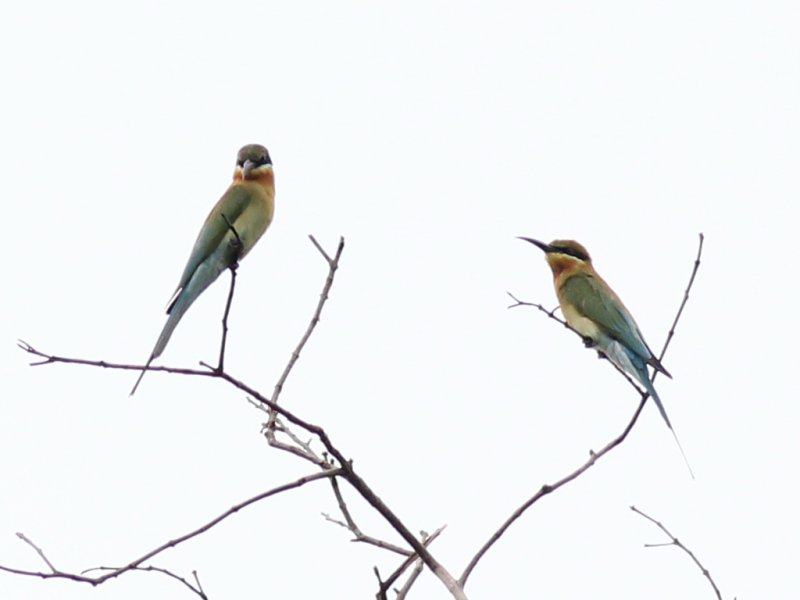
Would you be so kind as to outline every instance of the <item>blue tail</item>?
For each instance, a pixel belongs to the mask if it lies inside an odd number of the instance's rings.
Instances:
[[[653,399],[657,406],[663,419],[669,428],[673,429],[664,407],[650,379],[645,360],[642,356],[615,339],[608,337],[598,342],[601,351],[621,370],[633,376],[645,389]]]
[[[210,264],[204,263],[199,266],[186,286],[179,293],[167,310],[169,317],[162,330],[144,369],[137,380],[130,394],[132,396],[138,387],[147,369],[153,360],[162,354],[175,329],[185,313],[193,303],[207,287],[217,279],[220,274],[226,267],[219,263],[209,261]]]
[[[646,363],[643,357],[628,348],[616,340],[606,339],[601,346],[603,353],[618,367],[623,371],[635,377],[653,399],[665,423],[671,431],[692,478],[694,479],[694,475],[685,453],[667,415],[664,407],[650,379]]]
[[[657,406],[661,415],[668,427],[672,430],[673,428],[665,410],[665,408],[650,379],[646,366],[642,365],[637,369],[635,376],[640,383],[641,383],[652,398]]]

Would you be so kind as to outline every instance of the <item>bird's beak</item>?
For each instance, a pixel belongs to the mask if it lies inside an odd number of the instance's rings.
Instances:
[[[249,178],[251,172],[256,165],[257,164],[250,160],[246,160],[243,166],[243,178],[245,179]]]
[[[548,244],[546,244],[538,240],[526,237],[519,237],[517,238],[526,241],[535,245],[539,248],[546,253],[552,251],[552,247]]]

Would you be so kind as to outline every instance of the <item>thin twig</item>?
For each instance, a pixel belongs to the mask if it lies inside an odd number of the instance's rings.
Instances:
[[[236,229],[224,213],[221,216],[235,237],[235,242],[231,240],[230,245],[234,252],[233,259],[229,267],[231,274],[231,281],[228,295],[223,317],[222,322],[223,335],[221,340],[219,358],[216,370],[221,371],[224,369],[224,361],[228,331],[228,327],[227,323],[234,293],[239,259],[243,250],[244,245]]]
[[[681,549],[688,554],[707,579],[712,587],[718,599],[722,600],[722,596],[716,584],[708,571],[700,562],[692,551],[685,546],[660,522],[641,511],[634,506],[630,506],[631,510],[653,523],[663,531],[672,540],[670,544],[645,544],[645,547],[659,547],[667,545],[674,545]]]
[[[415,564],[413,569],[403,586],[397,591],[397,595],[395,600],[405,600],[411,588],[421,574],[424,567],[424,563],[418,559]]]
[[[632,417],[622,433],[612,440],[599,452],[590,451],[590,458],[574,471],[553,484],[545,484],[530,498],[519,507],[512,514],[489,539],[472,558],[458,580],[459,584],[464,587],[469,576],[477,564],[488,550],[523,513],[541,498],[573,480],[591,467],[602,457],[624,441],[638,419],[649,395],[643,391],[623,372],[618,369],[640,394],[642,398]],[[701,233],[697,258],[688,284],[684,294],[684,299],[679,308],[672,326],[673,332],[677,325],[695,278],[700,262],[703,240]],[[540,304],[535,304],[521,301],[511,294],[507,294],[516,302],[508,308],[519,306],[534,306],[550,318],[555,320],[581,336],[564,321],[554,315],[555,309],[549,311]],[[666,348],[671,338],[669,335],[659,357],[663,359]]]
[[[549,310],[541,304],[528,302],[520,300],[509,292],[505,292],[515,303],[508,306],[509,309],[524,306],[534,307],[551,319],[562,325],[579,337],[587,348],[594,348],[595,344],[593,340],[582,335],[565,321],[554,314],[560,307]],[[641,389],[628,373],[623,370],[612,361],[608,361],[629,383],[644,397],[649,395],[646,391]],[[608,360],[602,353],[598,352],[598,359]]]
[[[323,469],[331,469],[333,465],[326,455],[321,457],[311,448],[311,442],[301,440],[291,429],[287,427],[276,416],[272,427],[268,427],[268,423],[264,425],[263,430],[270,446],[280,450],[288,452],[313,463]],[[282,433],[288,437],[292,443],[287,443],[277,439],[277,433]]]
[[[387,600],[386,595],[388,591],[399,577],[413,564],[420,560],[417,554],[413,554],[406,559],[384,582],[379,578],[379,590],[375,597],[379,600]],[[423,544],[427,547],[445,530],[446,525],[439,528],[429,535],[423,537]],[[377,575],[377,567],[375,571]]]
[[[192,575],[195,581],[197,589],[205,596],[205,593],[196,570],[192,570]]]
[[[338,258],[341,253],[341,249],[343,246],[344,241],[343,238],[340,238],[340,243],[335,258],[332,259],[321,246],[313,235],[309,235],[308,237],[313,244],[322,255],[328,263],[330,267],[334,268],[334,265],[338,263]]]
[[[231,279],[228,296],[222,321],[222,328],[223,332],[221,340],[218,362],[216,369],[218,371],[224,370],[224,362],[227,339],[228,331],[228,319],[235,288],[237,274],[236,263],[230,267]]]
[[[17,344],[19,348],[28,353],[42,358],[43,360],[31,362],[29,366],[39,366],[58,363],[82,365],[103,368],[119,370],[132,370],[141,371],[144,366],[119,363],[114,363],[102,360],[95,360],[81,359],[49,354],[40,351],[24,340],[18,339]],[[194,376],[209,377],[219,377],[221,373],[215,372],[213,367],[207,367],[212,370],[206,370],[157,366],[148,366],[147,371],[157,371]]]
[[[699,234],[699,240],[698,247],[693,269],[679,309],[668,333],[667,337],[658,360],[661,361],[674,335],[677,324],[689,299],[689,293],[693,286],[695,278],[700,266],[704,240],[704,235],[701,231]],[[654,379],[658,371],[654,371]]]
[[[229,229],[233,234],[236,241],[231,240],[229,244],[234,250],[235,254],[234,255],[235,260],[232,262],[236,263],[240,257],[244,246],[242,239],[240,237],[238,232],[234,226],[224,213],[221,213],[221,217],[225,222]]]
[[[271,489],[235,505],[199,528],[167,542],[132,561],[127,565],[108,572],[104,575],[96,577],[89,577],[81,574],[61,572],[54,568],[41,551],[21,534],[16,534],[22,539],[37,550],[48,565],[52,569],[51,573],[31,571],[7,567],[0,565],[0,571],[23,575],[38,577],[45,579],[58,578],[98,585],[129,571],[136,570],[146,561],[168,549],[174,547],[207,531],[240,510],[259,501],[282,492],[300,487],[310,482],[330,477],[334,477],[342,474],[342,469],[334,469],[326,472],[320,472],[305,476],[294,481]]]
[[[640,402],[630,421],[622,432],[597,453],[590,451],[590,458],[578,468],[553,484],[545,484],[530,498],[514,511],[511,515],[472,558],[459,579],[459,583],[464,586],[473,569],[489,549],[524,512],[540,499],[573,480],[594,465],[602,457],[624,441],[636,422],[646,402],[644,397]]]
[[[313,332],[320,319],[323,308],[328,298],[345,244],[344,238],[340,237],[335,255],[332,259],[322,248],[313,235],[308,235],[311,241],[327,262],[329,269],[328,275],[320,295],[316,309],[306,330],[292,354],[283,372],[275,385],[271,400],[277,403],[285,383],[300,354]],[[275,414],[271,413],[268,428],[274,423]]]
[[[340,510],[345,520],[344,522],[336,519],[325,513],[321,515],[328,521],[338,525],[348,530],[356,537],[351,541],[366,543],[401,555],[407,557],[413,554],[411,551],[386,541],[364,534],[355,522],[351,515],[342,495],[338,482],[335,478],[331,478],[330,482]]]
[[[322,311],[329,297],[330,292],[344,247],[344,237],[340,238],[334,258],[330,257],[319,244],[313,235],[309,235],[310,240],[323,257],[328,265],[328,275],[321,291],[317,305],[307,328],[291,355],[287,364],[275,385],[271,400],[276,403],[282,391],[284,385],[302,350],[305,346],[320,320]],[[301,442],[290,429],[278,423],[277,413],[271,409],[267,409],[269,416],[263,430],[270,446],[296,455],[312,462],[323,468],[327,468],[328,464],[327,459],[323,460],[311,449],[308,443]],[[276,430],[280,430],[288,436],[296,445],[288,444],[277,439]]]
[[[196,587],[194,586],[184,578],[164,568],[152,566],[144,566],[142,567],[135,567],[129,570],[133,571],[154,572],[161,573],[180,582],[203,600],[208,600],[208,596],[204,592],[197,576],[197,572],[193,570],[192,574],[196,583]],[[117,571],[120,567],[102,567],[102,566],[84,570],[82,574],[88,573],[92,571]]]
[[[330,482],[340,510],[346,521],[346,528],[350,529],[357,537],[363,535],[361,531],[353,519],[341,493],[341,491],[337,481],[334,479]],[[410,553],[401,551],[402,554],[409,555]]]
[[[18,532],[17,537],[34,549],[41,558],[47,565],[53,573],[59,572],[50,561],[44,553],[43,550],[34,543],[28,538],[26,537],[24,533]]]

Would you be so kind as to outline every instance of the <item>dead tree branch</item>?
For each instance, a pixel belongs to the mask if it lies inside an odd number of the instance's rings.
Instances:
[[[671,542],[664,544],[645,544],[646,548],[654,547],[675,546],[684,551],[693,561],[701,571],[703,575],[707,578],[715,593],[718,600],[722,600],[722,596],[716,584],[707,569],[702,565],[693,552],[684,545],[661,523],[638,509],[634,506],[630,506],[631,510],[653,523],[664,532],[667,536],[671,538]]]
[[[466,600],[462,586],[430,553],[423,542],[417,539],[399,518],[355,471],[352,463],[333,443],[323,428],[307,421],[278,405],[276,401],[291,370],[319,320],[320,314],[327,298],[344,244],[342,237],[334,258],[329,257],[312,236],[312,242],[328,263],[329,274],[311,323],[291,357],[275,388],[275,396],[270,399],[228,373],[206,365],[209,370],[180,369],[165,367],[150,367],[149,369],[181,374],[210,377],[222,379],[249,396],[253,402],[260,404],[270,411],[270,415],[276,415],[316,437],[321,443],[325,450],[339,465],[336,475],[346,480],[390,525],[409,545],[415,553],[444,585],[456,600]],[[81,364],[97,367],[130,370],[142,370],[142,366],[119,364],[49,355],[37,350],[21,340],[18,345],[27,352],[43,359],[32,364],[37,365],[56,363]],[[98,578],[91,578],[60,573],[38,573],[0,568],[6,571],[49,578],[60,577],[96,584],[117,576],[140,565],[144,561],[174,544],[170,542],[117,571],[110,572]],[[311,457],[301,449],[294,454],[307,458]],[[330,471],[322,471],[316,478],[329,477]],[[208,527],[195,531],[192,536],[200,533]]]
[[[334,477],[341,475],[341,469],[335,469],[330,471],[311,474],[261,493],[235,505],[200,527],[176,538],[168,541],[153,549],[122,567],[111,569],[100,567],[86,570],[81,573],[72,573],[59,570],[54,565],[45,555],[42,550],[21,533],[16,535],[34,549],[48,566],[50,572],[23,570],[0,565],[0,571],[45,579],[66,579],[90,584],[96,586],[130,571],[143,569],[142,564],[168,549],[173,548],[209,530],[240,510],[271,496],[300,487],[308,483],[322,479]],[[107,570],[104,574],[93,578],[84,574],[96,569]]]

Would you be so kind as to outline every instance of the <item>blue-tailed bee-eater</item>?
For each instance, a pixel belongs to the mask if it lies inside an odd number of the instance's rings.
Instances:
[[[168,318],[145,366],[131,392],[132,396],[151,362],[163,352],[174,330],[187,310],[199,296],[221,273],[235,264],[250,251],[271,223],[274,211],[274,176],[271,158],[266,148],[257,144],[250,144],[241,148],[238,153],[232,183],[213,208],[207,217],[196,240],[179,282],[167,308]]]
[[[673,434],[680,449],[680,445],[662,402],[653,385],[647,369],[648,364],[671,379],[670,374],[648,346],[635,320],[617,295],[594,269],[590,255],[580,243],[572,240],[556,240],[548,244],[532,238],[520,237],[544,251],[546,260],[552,271],[556,293],[562,311],[569,326],[583,337],[588,346],[594,347],[620,369],[634,377],[645,389],[655,402],[663,419]]]

